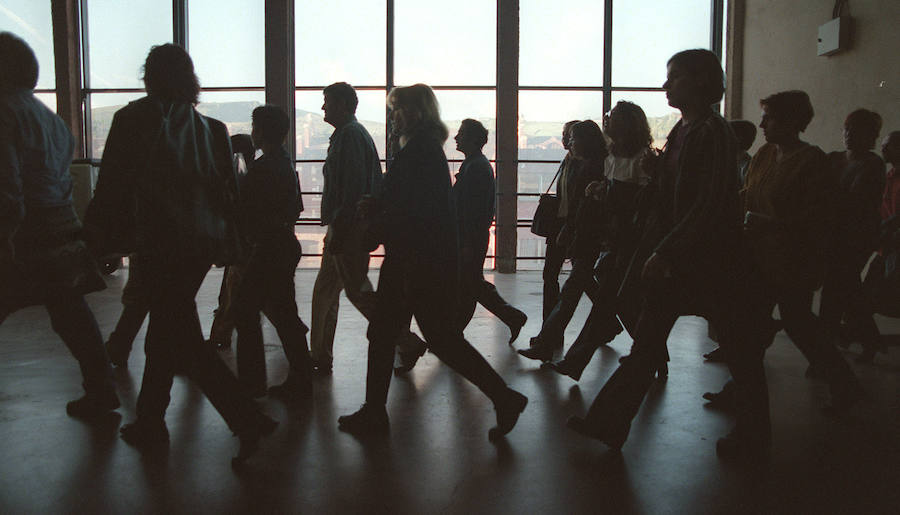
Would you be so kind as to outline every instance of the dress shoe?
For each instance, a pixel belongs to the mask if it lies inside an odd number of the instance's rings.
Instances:
[[[135,422],[123,426],[120,430],[121,437],[126,443],[139,448],[147,448],[159,445],[166,445],[169,441],[169,434],[164,421],[152,422],[143,421],[138,418]]]
[[[489,441],[496,441],[511,431],[517,422],[519,416],[524,410],[528,401],[527,397],[516,391],[508,388],[503,400],[499,402],[495,402],[495,408],[497,425],[489,430],[488,435]]]
[[[547,362],[542,364],[541,367],[549,369],[559,374],[567,376],[576,381],[579,381],[583,371],[583,367],[580,368],[572,364],[565,359],[554,362]]]
[[[239,434],[240,448],[237,456],[234,457],[231,462],[233,467],[238,467],[242,465],[258,450],[260,440],[264,437],[272,434],[278,425],[278,422],[263,414],[259,414],[256,424],[251,428]]]
[[[572,416],[566,421],[566,426],[576,432],[584,436],[599,440],[615,451],[620,451],[627,437],[630,427],[630,423],[620,429],[615,431],[592,427],[583,417]]]
[[[311,367],[311,371],[313,375],[320,376],[328,376],[332,375],[332,362],[328,361],[329,362],[314,360],[312,360]]]
[[[735,388],[725,388],[719,392],[707,392],[702,395],[703,398],[707,400],[706,406],[710,408],[725,411],[734,411],[737,407],[737,397]]]
[[[526,323],[528,318],[526,314],[520,310],[516,310],[515,316],[514,316],[512,321],[507,323],[511,334],[509,339],[508,344],[512,345],[519,335],[522,329]]]
[[[415,366],[420,357],[424,355],[427,349],[424,343],[418,348],[414,350],[405,352],[403,351],[398,352],[401,364],[394,368],[394,374],[398,376],[405,374],[412,370]]]
[[[127,368],[127,361],[130,353],[128,349],[125,349],[123,345],[116,344],[114,340],[110,340],[106,342],[105,346],[108,357],[111,364],[118,368]]]
[[[724,348],[718,347],[710,352],[703,355],[704,359],[710,362],[721,363],[726,361]]]
[[[230,339],[210,338],[204,342],[208,345],[220,350],[227,350],[231,348],[232,343]]]
[[[359,436],[382,434],[389,432],[389,420],[384,406],[374,406],[364,403],[358,411],[349,415],[338,417],[338,426],[339,430]]]
[[[102,394],[87,394],[76,400],[67,403],[66,408],[67,414],[76,418],[89,419],[98,417],[116,409],[121,405],[114,391],[110,391]]]
[[[311,377],[295,372],[291,372],[286,380],[281,384],[269,387],[268,392],[269,397],[278,398],[285,401],[298,401],[312,398],[313,388]]]
[[[517,353],[527,358],[547,362],[551,361],[557,348],[561,348],[563,345],[557,345],[546,342],[538,336],[530,338],[530,347],[527,349],[521,349],[517,350]]]

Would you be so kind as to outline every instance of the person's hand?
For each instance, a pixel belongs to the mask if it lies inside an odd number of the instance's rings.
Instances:
[[[585,191],[585,197],[592,197],[598,201],[603,190],[606,186],[605,181],[592,181],[586,186]]]
[[[662,257],[655,252],[645,261],[642,272],[642,279],[649,282],[656,282],[666,278],[671,277],[671,265]]]

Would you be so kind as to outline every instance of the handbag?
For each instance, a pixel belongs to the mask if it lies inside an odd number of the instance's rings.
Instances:
[[[541,194],[532,222],[531,231],[535,235],[548,238],[556,236],[562,228],[563,220],[558,217],[560,204],[560,200],[557,194],[548,193],[562,170],[561,165],[556,174],[544,194]]]

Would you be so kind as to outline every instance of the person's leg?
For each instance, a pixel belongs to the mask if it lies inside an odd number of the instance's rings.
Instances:
[[[74,416],[91,416],[117,408],[119,404],[112,381],[110,364],[103,346],[102,337],[93,314],[81,295],[62,295],[45,305],[49,315],[52,328],[60,337],[78,362],[82,373],[84,389],[86,393],[85,398],[68,403],[67,411]]]
[[[546,319],[556,305],[560,294],[559,277],[565,258],[565,249],[555,243],[555,237],[550,237],[546,239],[546,245],[545,258],[542,277],[543,279],[543,319]]]
[[[483,272],[479,266],[478,274],[473,286],[474,288],[475,299],[490,312],[496,316],[508,326],[513,334],[510,343],[514,340],[521,328],[527,321],[527,315],[523,312],[508,303],[498,292],[495,285],[484,278]]]
[[[477,298],[479,293],[476,290],[479,279],[480,271],[478,264],[470,262],[463,262],[460,267],[461,268],[458,300],[457,326],[461,333],[468,325],[472,319],[478,302]]]
[[[595,303],[579,335],[567,351],[562,361],[551,364],[551,369],[571,377],[577,381],[596,352],[600,347],[609,343],[622,331],[621,325],[611,310],[612,306],[605,303],[601,305]]]
[[[106,346],[111,362],[117,366],[122,367],[126,366],[128,358],[132,349],[134,340],[149,312],[149,306],[144,300],[139,301],[132,301],[125,304],[114,331],[109,336]]]
[[[239,380],[254,397],[265,395],[267,384],[266,366],[264,345],[260,321],[260,313],[264,306],[268,287],[266,276],[271,265],[269,258],[256,251],[244,267],[244,276],[236,292],[232,308],[237,334],[237,349],[236,357]]]
[[[231,348],[232,336],[235,326],[233,308],[237,291],[243,276],[242,266],[234,264],[225,267],[223,282],[220,290],[219,301],[219,307],[214,318],[210,334],[210,342],[222,348]]]
[[[326,243],[322,258],[321,265],[314,284],[312,297],[310,347],[312,360],[320,368],[330,370],[333,362],[333,346],[338,316],[340,293],[344,285],[340,272],[340,261],[343,255],[334,255],[329,250],[327,237]],[[347,290],[347,297],[351,298],[350,290]]]

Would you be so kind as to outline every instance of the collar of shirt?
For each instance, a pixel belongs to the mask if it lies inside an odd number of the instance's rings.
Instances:
[[[351,124],[357,121],[357,119],[354,114],[351,114],[348,120],[345,124],[340,127],[335,129],[329,139],[329,142],[332,143],[341,132],[347,127]]]

